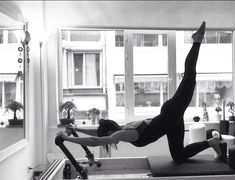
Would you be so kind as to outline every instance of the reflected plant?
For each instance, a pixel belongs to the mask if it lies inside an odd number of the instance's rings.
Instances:
[[[6,107],[6,111],[7,111],[11,110],[14,114],[14,115],[13,119],[16,120],[17,120],[16,112],[19,111],[21,111],[23,109],[23,105],[20,103],[16,101],[11,100],[11,101]]]

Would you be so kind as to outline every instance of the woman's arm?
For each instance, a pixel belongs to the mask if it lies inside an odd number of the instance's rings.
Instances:
[[[76,128],[75,131],[76,131],[92,136],[97,136],[97,129],[88,129]]]
[[[73,130],[73,131],[77,131],[91,136],[97,136],[97,129],[84,129],[86,128],[82,129],[84,128],[78,128],[76,125],[72,124],[68,124],[70,125],[66,128]]]
[[[137,131],[133,130],[121,130],[114,133],[110,136],[98,137],[70,137],[63,134],[64,133],[58,134],[66,141],[71,142],[86,146],[98,146],[110,144],[116,144],[120,141],[129,142],[133,142],[138,139],[139,135],[138,135]]]

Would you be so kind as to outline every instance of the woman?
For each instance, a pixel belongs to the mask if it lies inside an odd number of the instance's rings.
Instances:
[[[184,121],[183,119],[184,113],[190,102],[193,95],[196,80],[196,67],[200,46],[204,36],[205,30],[205,22],[203,22],[197,31],[192,35],[193,43],[192,47],[186,58],[184,76],[174,96],[163,104],[159,115],[151,119],[129,123],[121,128],[115,121],[107,120],[101,120],[97,132],[98,137],[93,136],[89,137],[79,138],[66,136],[63,132],[59,132],[57,136],[61,136],[66,141],[67,141],[87,146],[97,146],[111,144],[117,144],[119,141],[128,142],[138,147],[141,147],[149,144],[157,140],[164,135],[167,135],[170,152],[173,159],[177,162],[182,162],[189,158],[210,147],[211,147],[217,152],[218,156],[221,156],[221,152],[219,145],[220,138],[216,136],[204,141],[190,144],[184,147]]]

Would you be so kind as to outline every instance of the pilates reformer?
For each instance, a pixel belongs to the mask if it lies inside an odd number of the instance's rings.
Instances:
[[[60,147],[60,148],[67,157],[71,163],[75,168],[76,170],[80,175],[79,179],[87,179],[88,177],[87,173],[87,169],[86,169],[81,165],[77,162],[73,156],[64,144],[64,140],[60,137],[56,137],[55,140],[55,144]],[[100,167],[101,167],[101,163],[100,162],[95,160],[94,155],[88,148],[88,147],[81,145],[84,150],[86,154],[85,157],[87,158],[89,166],[97,165],[95,166]],[[66,128],[65,132],[69,137],[71,134],[75,137],[79,137],[77,133],[76,132],[72,130],[67,127]]]

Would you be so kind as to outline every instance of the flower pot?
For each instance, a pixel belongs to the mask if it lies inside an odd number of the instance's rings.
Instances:
[[[60,124],[65,125],[67,125],[71,123],[74,124],[75,119],[71,119],[63,118],[61,119],[60,120]]]
[[[199,116],[195,116],[194,118],[193,116],[193,121],[195,122],[199,122],[200,121],[200,117]]]
[[[222,115],[220,114],[216,114],[214,118],[216,119],[214,120],[218,122],[222,119]]]
[[[10,126],[22,126],[23,124],[23,119],[9,119],[8,121]]]

